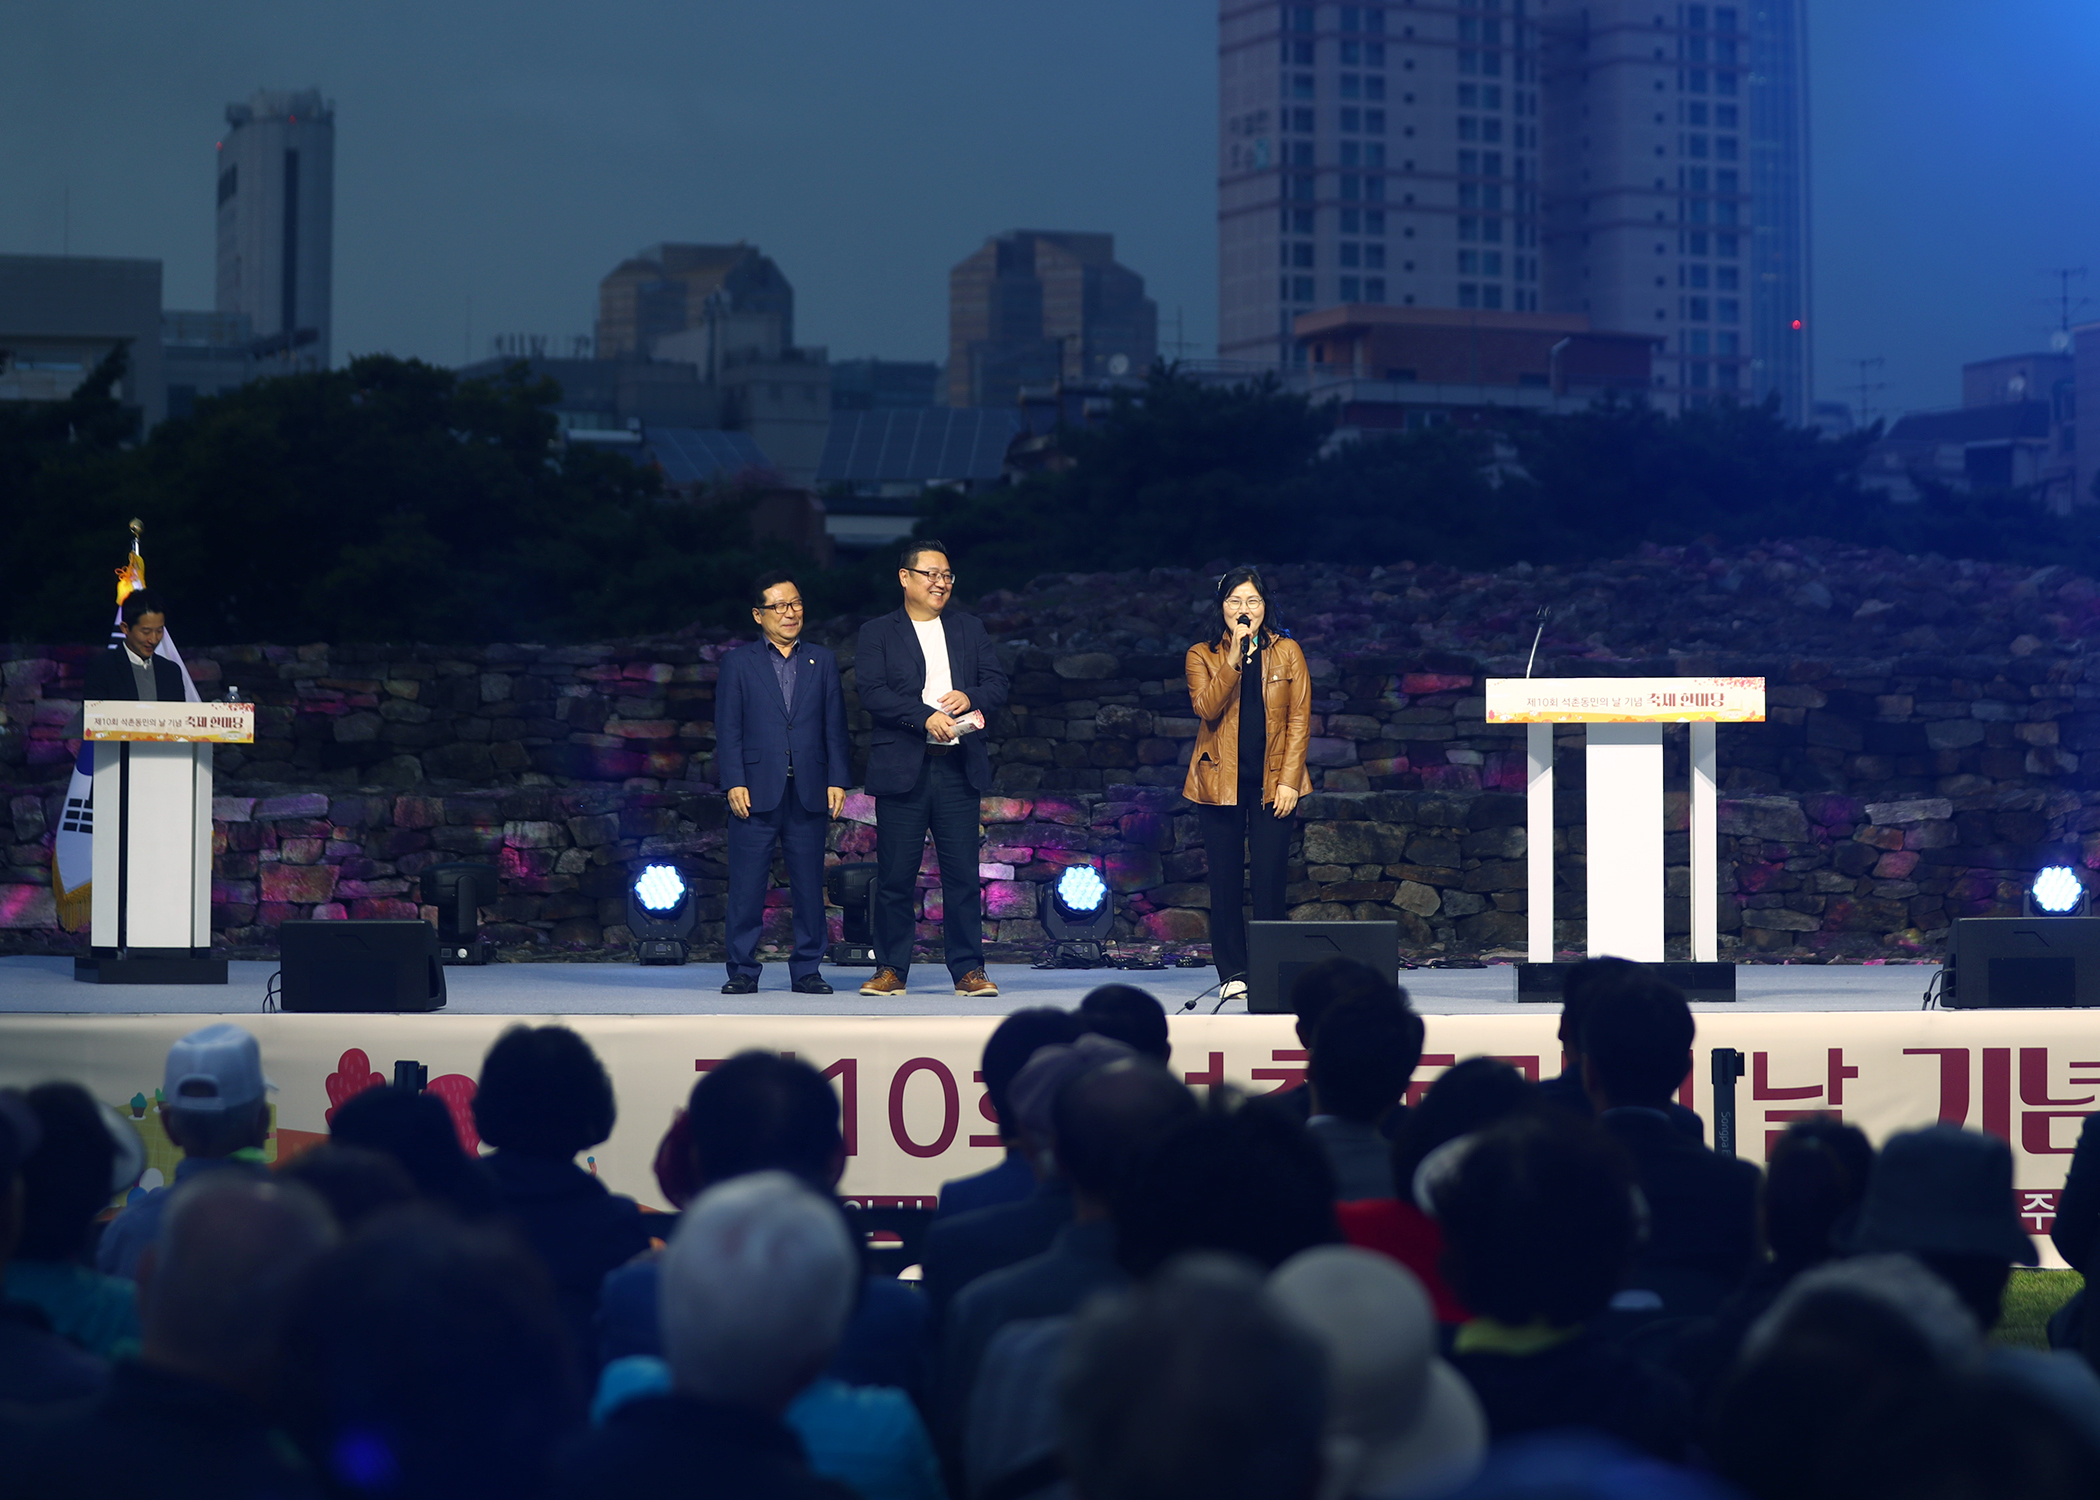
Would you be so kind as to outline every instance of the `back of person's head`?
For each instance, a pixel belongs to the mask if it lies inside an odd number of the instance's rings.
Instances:
[[[1114,1038],[1164,1066],[1172,1056],[1167,1019],[1163,1005],[1147,991],[1133,985],[1114,983],[1095,987],[1082,1001],[1076,1014],[1084,1029]]]
[[[1586,1021],[1591,997],[1599,985],[1626,982],[1633,977],[1647,972],[1641,964],[1615,956],[1580,960],[1569,967],[1563,981],[1559,1036],[1565,1051],[1578,1058],[1581,1052],[1582,1028]]]
[[[1601,977],[1590,987],[1583,1024],[1581,1048],[1587,1077],[1613,1106],[1661,1107],[1667,1103],[1689,1073],[1696,1026],[1683,993],[1637,968],[1630,973]]]
[[[1124,1043],[1097,1033],[1083,1032],[1069,1042],[1039,1046],[1013,1078],[1007,1092],[1015,1136],[1038,1151],[1037,1171],[1046,1174],[1055,1167],[1050,1151],[1055,1139],[1055,1106],[1065,1085],[1081,1074],[1116,1060],[1138,1060],[1138,1054]]]
[[[1308,1133],[1276,1110],[1243,1106],[1235,1095],[1214,1088],[1209,1108],[1170,1129],[1137,1164],[1115,1206],[1119,1261],[1135,1275],[1144,1276],[1186,1251],[1218,1251],[1241,1256],[1272,1269],[1307,1248],[1339,1241],[1334,1208],[1335,1181],[1326,1155]]]
[[[484,1059],[472,1108],[478,1134],[491,1146],[529,1156],[566,1160],[608,1138],[617,1115],[611,1082],[598,1058],[580,1035],[564,1026],[513,1027],[502,1034]]]
[[[13,1255],[20,1236],[23,1211],[22,1170],[24,1164],[40,1143],[41,1129],[35,1112],[18,1089],[0,1089],[0,1269]]]
[[[743,1174],[764,1170],[788,1171],[820,1191],[830,1191],[844,1166],[840,1103],[830,1084],[808,1063],[755,1049],[732,1057],[695,1081],[687,1108],[688,1138],[696,1169],[696,1181],[702,1188]]]
[[[1795,1268],[1815,1264],[1837,1253],[1833,1235],[1842,1218],[1861,1201],[1871,1176],[1875,1153],[1864,1132],[1831,1116],[1792,1122],[1775,1145],[1767,1165],[1762,1191],[1766,1239],[1778,1263]]]
[[[1293,982],[1289,998],[1298,1037],[1309,1046],[1327,1009],[1336,1004],[1357,997],[1383,998],[1405,1004],[1405,993],[1394,980],[1355,960],[1337,957],[1323,960],[1304,969]]]
[[[1938,1280],[1902,1256],[1876,1256],[1814,1268],[1797,1277],[1747,1335],[1740,1357],[1713,1405],[1707,1440],[1709,1455],[1721,1474],[1759,1500],[1828,1500],[1935,1493],[1937,1430],[1956,1417],[1944,1408],[1949,1379],[1980,1364],[1983,1348],[1973,1321]]]
[[[983,1050],[981,1068],[989,1105],[1000,1136],[1011,1143],[1019,1133],[1009,1093],[1013,1081],[1039,1047],[1072,1042],[1085,1028],[1076,1014],[1054,1007],[1030,1007],[1011,1012],[995,1027]]]
[[[1403,1203],[1413,1201],[1412,1184],[1422,1161],[1439,1146],[1535,1106],[1534,1086],[1515,1068],[1497,1059],[1483,1056],[1464,1059],[1438,1076],[1408,1113],[1393,1150],[1395,1194]]]
[[[140,1300],[143,1355],[149,1362],[258,1396],[268,1385],[283,1315],[301,1274],[338,1236],[326,1203],[300,1184],[213,1171],[174,1189],[154,1243],[140,1267]]]
[[[1175,1122],[1195,1116],[1199,1109],[1191,1092],[1160,1065],[1139,1057],[1128,1057],[1090,1069],[1068,1080],[1057,1094],[1053,1108],[1056,1162],[1061,1173],[1075,1190],[1107,1205],[1118,1200],[1135,1164]]]
[[[1062,1446],[1072,1490],[1083,1500],[1285,1500],[1312,1495],[1319,1476],[1328,1376],[1318,1342],[1270,1302],[1254,1269],[1224,1257],[1189,1257],[1123,1296],[1097,1298],[1076,1317],[1059,1379]]]
[[[789,1173],[766,1171],[743,1175],[712,1186],[686,1207],[661,1264],[659,1316],[664,1353],[679,1388],[704,1399],[777,1412],[824,1369],[840,1338],[855,1298],[859,1261],[842,1217],[833,1204]]]
[[[162,1104],[168,1136],[190,1156],[215,1160],[262,1145],[270,1128],[267,1092],[273,1086],[262,1072],[259,1043],[252,1033],[234,1023],[220,1022],[183,1036],[170,1048],[165,1065]]]
[[[20,1167],[23,1185],[23,1220],[15,1257],[26,1261],[67,1262],[82,1253],[96,1217],[114,1195],[118,1146],[106,1126],[101,1108],[79,1085],[54,1081],[30,1089],[24,1099],[37,1118],[41,1140]]]
[[[370,1149],[327,1142],[309,1148],[276,1168],[278,1180],[296,1182],[313,1191],[328,1207],[340,1230],[347,1235],[381,1212],[415,1202],[419,1196],[416,1185],[401,1166],[387,1155]]]
[[[1422,1491],[1447,1494],[1478,1468],[1489,1435],[1483,1408],[1461,1375],[1438,1356],[1438,1330],[1430,1299],[1413,1273],[1385,1254],[1347,1245],[1316,1247],[1291,1258],[1268,1282],[1269,1297],[1317,1338],[1325,1354],[1329,1373],[1328,1464],[1322,1495],[1356,1497]]]
[[[496,1190],[485,1167],[465,1150],[447,1104],[433,1094],[386,1085],[364,1090],[336,1108],[330,1122],[330,1139],[336,1144],[373,1150],[390,1158],[406,1171],[421,1195],[470,1218],[493,1211],[497,1204]]]
[[[2020,1220],[2013,1190],[2013,1162],[2009,1145],[1995,1136],[1944,1124],[1894,1134],[1884,1142],[1844,1245],[1854,1253],[1893,1252],[1912,1256],[1935,1272],[1961,1297],[1984,1330],[1998,1321],[2003,1293],[2013,1264],[2035,1265],[2039,1257]]]
[[[1326,1008],[1311,1038],[1309,1074],[1317,1111],[1356,1123],[1372,1124],[1383,1118],[1403,1096],[1423,1050],[1424,1022],[1401,1000],[1384,996],[1354,995]]]
[[[1563,1328],[1578,1326],[1603,1310],[1614,1293],[1636,1244],[1637,1226],[1633,1172],[1616,1143],[1594,1124],[1564,1115],[1525,1115],[1500,1122],[1450,1149],[1461,1153],[1432,1188],[1433,1209],[1447,1243],[1446,1271],[1459,1298],[1477,1314],[1516,1326],[1541,1321]]]
[[[336,1493],[416,1496],[539,1494],[551,1452],[582,1416],[573,1358],[545,1269],[514,1238],[492,1227],[470,1225],[432,1206],[419,1205],[378,1215],[359,1233],[318,1259],[300,1280],[285,1322],[277,1401],[287,1428]]]

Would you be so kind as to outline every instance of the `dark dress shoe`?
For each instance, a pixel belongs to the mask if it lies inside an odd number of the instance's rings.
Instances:
[[[819,975],[812,974],[793,980],[792,989],[794,993],[813,995],[829,995],[835,993],[834,988]]]
[[[731,976],[721,987],[721,993],[727,995],[746,995],[756,993],[758,989],[757,979],[752,975]]]

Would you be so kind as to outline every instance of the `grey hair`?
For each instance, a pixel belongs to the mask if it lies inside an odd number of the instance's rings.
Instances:
[[[272,1357],[281,1318],[300,1275],[337,1237],[337,1224],[322,1199],[301,1184],[222,1169],[193,1179],[173,1190],[158,1230],[151,1273],[142,1298],[143,1333],[149,1346],[179,1353],[187,1364],[213,1370],[236,1384],[255,1378]]]
[[[1327,1362],[1318,1342],[1269,1301],[1255,1267],[1225,1255],[1182,1256],[1133,1293],[1096,1299],[1077,1316],[1060,1379],[1061,1426],[1071,1485],[1081,1500],[1258,1500],[1307,1491],[1319,1472],[1327,1399]]]
[[[855,1298],[859,1263],[842,1214],[834,1204],[788,1173],[769,1171],[740,1175],[706,1190],[687,1207],[662,1261],[659,1319],[664,1351],[678,1385],[692,1394],[738,1404],[765,1406],[789,1398],[820,1371],[838,1343]]]
[[[1943,1369],[1958,1369],[1975,1362],[1982,1354],[1981,1334],[1974,1317],[1945,1282],[1912,1257],[1900,1254],[1873,1254],[1827,1263],[1798,1275],[1750,1329],[1742,1347],[1741,1360],[1746,1363],[1762,1355],[1783,1336],[1791,1320],[1815,1299],[1832,1294],[1870,1302],[1905,1322],[1936,1355]]]

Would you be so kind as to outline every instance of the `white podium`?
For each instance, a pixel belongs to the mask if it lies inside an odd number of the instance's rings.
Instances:
[[[99,983],[226,983],[226,961],[209,953],[212,861],[213,743],[253,743],[254,705],[91,700],[83,708],[83,737],[93,742],[93,834],[90,956],[76,960],[75,979]]]
[[[1690,849],[1691,959],[1697,966],[1718,964],[1716,723],[1764,721],[1764,678],[1654,678],[1490,679],[1486,682],[1486,722],[1527,724],[1527,833],[1528,953],[1532,965],[1553,963],[1553,725],[1586,723],[1587,953],[1660,965],[1665,959],[1665,916],[1663,731],[1666,724],[1687,723],[1690,734]]]

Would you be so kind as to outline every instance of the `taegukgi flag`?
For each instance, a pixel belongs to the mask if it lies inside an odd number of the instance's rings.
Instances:
[[[78,932],[88,925],[91,906],[93,803],[92,790],[93,744],[82,740],[54,842],[52,881],[60,923],[64,930]],[[106,650],[122,649],[122,604],[129,595],[145,585],[139,521],[133,519],[127,564],[116,571],[116,613]],[[171,660],[181,672],[186,701],[202,701],[170,634],[164,634],[155,654]]]

